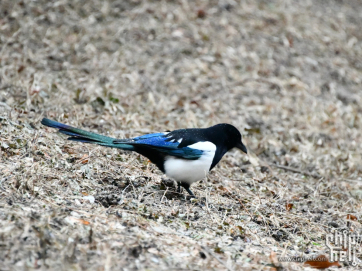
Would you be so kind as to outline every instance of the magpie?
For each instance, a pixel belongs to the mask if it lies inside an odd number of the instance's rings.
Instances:
[[[235,147],[247,154],[247,149],[243,143],[241,134],[234,126],[224,123],[215,125],[208,128],[200,128],[180,129],[169,132],[147,134],[137,137],[126,139],[117,139],[86,131],[76,128],[45,118],[40,122],[46,126],[59,129],[59,132],[70,136],[67,140],[97,144],[103,146],[120,149],[128,151],[134,151],[146,157],[160,169],[163,173],[172,178],[179,184],[177,190],[180,194],[182,186],[192,197],[196,197],[190,189],[191,184],[205,177],[208,172],[215,167],[224,155],[228,151]]]

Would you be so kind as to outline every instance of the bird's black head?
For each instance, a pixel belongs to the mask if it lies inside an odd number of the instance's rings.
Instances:
[[[242,137],[240,131],[232,125],[224,123],[220,124],[218,124],[209,128],[215,131],[215,136],[217,137],[217,141],[223,141],[223,143],[227,146],[228,150],[229,150],[235,147],[239,149],[245,153],[247,153],[247,150],[245,146],[242,142]]]

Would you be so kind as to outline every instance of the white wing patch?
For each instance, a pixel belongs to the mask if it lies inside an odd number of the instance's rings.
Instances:
[[[215,152],[216,150],[216,145],[210,142],[206,141],[204,142],[200,142],[187,146],[187,147],[195,149],[203,150],[204,151]]]
[[[188,148],[198,149],[203,151],[203,153],[199,159],[193,160],[189,160],[175,157],[171,156],[167,156],[165,159],[164,167],[166,175],[174,179],[179,182],[185,182],[191,184],[195,182],[204,178],[209,171],[216,151],[216,147],[213,143],[209,142],[200,142],[187,146]]]

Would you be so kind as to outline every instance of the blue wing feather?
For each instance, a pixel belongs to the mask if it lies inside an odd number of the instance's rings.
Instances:
[[[163,133],[156,133],[144,135],[130,139],[122,140],[118,140],[113,143],[126,143],[130,145],[135,145],[133,146],[142,145],[151,148],[168,155],[179,157],[184,159],[188,159],[192,160],[200,158],[204,151],[186,147],[178,148],[180,143],[176,141],[177,142],[172,142],[167,138],[167,134]]]

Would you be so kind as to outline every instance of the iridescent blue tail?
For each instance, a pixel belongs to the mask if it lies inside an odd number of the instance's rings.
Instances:
[[[59,132],[71,136],[67,139],[69,140],[87,143],[91,143],[100,145],[108,147],[118,148],[126,150],[132,150],[135,148],[128,144],[122,144],[118,143],[114,144],[114,141],[117,139],[90,132],[86,131],[66,125],[46,118],[43,118],[41,122],[44,125],[53,128],[59,129]]]

